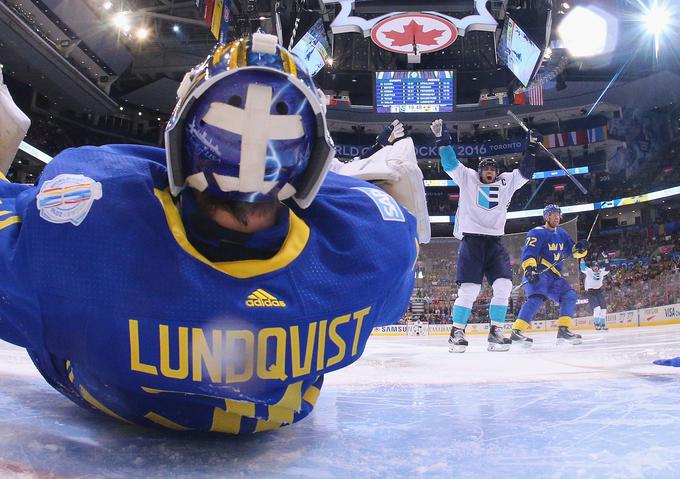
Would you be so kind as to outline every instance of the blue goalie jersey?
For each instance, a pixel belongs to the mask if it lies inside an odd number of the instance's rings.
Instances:
[[[137,146],[112,145],[66,150],[47,165],[37,185],[29,186],[0,181],[0,338],[25,347],[47,382],[77,403],[129,422],[186,430],[214,431],[238,434],[272,429],[301,420],[313,409],[326,373],[348,365],[360,357],[373,327],[397,322],[407,307],[414,280],[413,268],[418,250],[415,219],[390,196],[368,183],[330,173],[312,205],[306,210],[291,208],[287,235],[279,252],[269,259],[211,263],[188,242],[179,211],[169,193],[164,149]]]

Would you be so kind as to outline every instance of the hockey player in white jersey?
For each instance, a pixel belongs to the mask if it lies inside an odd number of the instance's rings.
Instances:
[[[592,310],[593,314],[595,330],[607,330],[606,323],[607,308],[603,290],[603,278],[608,275],[609,271],[600,268],[597,262],[593,261],[590,268],[582,261],[580,263],[580,271],[585,275],[584,286],[588,300],[588,303]]]
[[[485,275],[494,292],[489,307],[490,328],[488,339],[488,351],[508,351],[511,341],[503,336],[503,328],[512,288],[512,274],[509,255],[501,243],[506,221],[507,209],[514,193],[529,181],[533,175],[538,144],[543,138],[535,129],[530,132],[527,149],[518,169],[499,174],[497,162],[492,158],[484,158],[479,163],[477,171],[463,165],[457,158],[454,150],[451,146],[451,136],[445,124],[441,119],[433,121],[431,126],[439,151],[442,167],[460,188],[460,198],[455,221],[454,236],[461,240],[458,255],[456,278],[459,288],[452,314],[453,325],[449,340],[450,352],[464,352],[468,344],[464,333],[474,302],[479,294]]]

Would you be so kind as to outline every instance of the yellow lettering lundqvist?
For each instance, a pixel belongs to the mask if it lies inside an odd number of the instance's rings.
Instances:
[[[284,381],[290,378],[303,378],[311,374],[318,375],[328,368],[338,365],[359,354],[360,342],[363,333],[366,338],[374,321],[364,321],[371,311],[371,306],[350,313],[339,315],[331,320],[325,319],[284,327],[268,327],[258,331],[214,329],[145,322],[141,328],[139,320],[128,320],[130,370],[137,373],[196,383],[233,384],[246,382],[254,379]],[[351,340],[351,351],[347,350]]]
[[[336,318],[331,321],[329,328],[329,338],[338,348],[338,353],[334,356],[328,359],[326,363],[326,367],[329,367],[342,361],[346,353],[346,344],[342,337],[337,334],[337,327],[341,324],[349,322],[352,315],[348,314]]]
[[[156,366],[142,363],[140,359],[139,329],[138,321],[130,319],[129,324],[130,352],[131,370],[147,374],[154,375],[158,374]]]

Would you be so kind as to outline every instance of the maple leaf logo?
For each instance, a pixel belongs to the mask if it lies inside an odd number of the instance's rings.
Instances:
[[[384,32],[384,34],[388,39],[392,40],[392,47],[398,47],[410,45],[425,45],[423,46],[437,45],[436,39],[444,34],[446,30],[433,29],[425,32],[423,26],[412,19],[408,24],[403,27],[403,31],[399,32],[395,30]]]

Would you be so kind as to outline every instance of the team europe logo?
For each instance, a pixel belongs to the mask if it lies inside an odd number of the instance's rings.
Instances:
[[[82,223],[89,212],[94,201],[102,198],[102,184],[83,175],[61,174],[50,180],[44,182],[36,199],[37,207],[40,212],[40,216],[47,221],[58,224],[69,222],[76,226]]]
[[[488,209],[492,209],[498,206],[499,202],[499,194],[500,186],[492,186],[480,185],[478,192],[478,205],[483,208]]]

